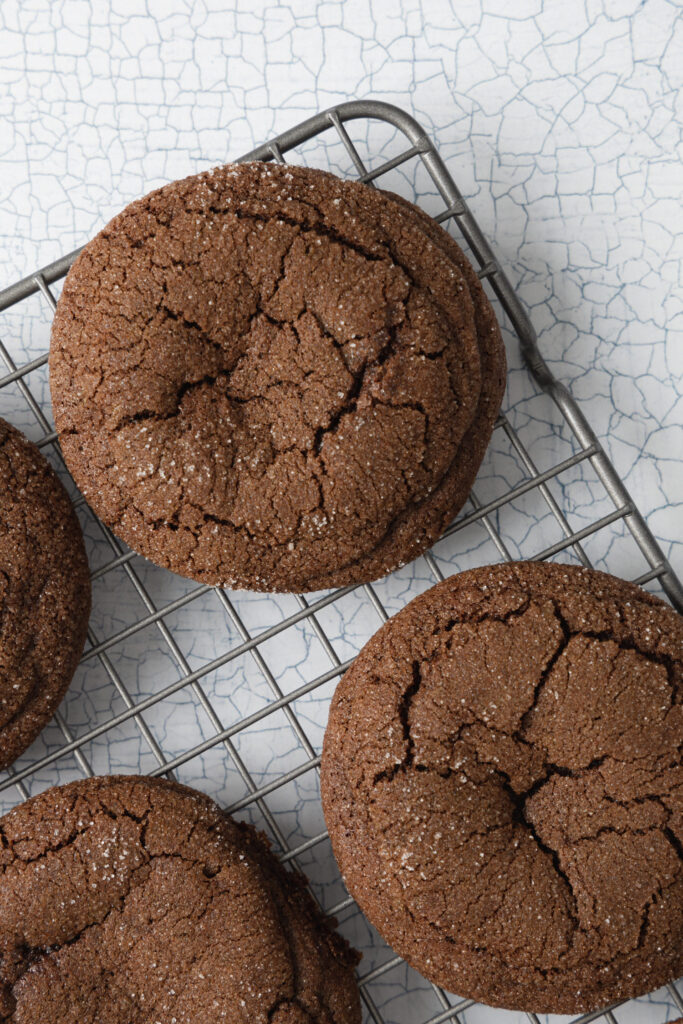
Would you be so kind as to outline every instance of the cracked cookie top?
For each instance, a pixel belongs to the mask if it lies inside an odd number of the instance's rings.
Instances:
[[[40,451],[6,421],[0,419],[0,770],[7,768],[33,741],[54,714],[72,678],[83,649],[90,608],[90,576],[80,527],[65,489]]]
[[[262,590],[308,590],[375,579],[427,549],[465,500],[490,437],[504,388],[505,360],[498,326],[476,275],[451,237],[411,204],[368,187],[307,168],[248,164],[224,167],[171,184],[130,205],[85,248],[67,277],[54,322],[50,355],[50,379],[57,430],[69,469],[95,511],[133,548],[172,570],[208,583]]]
[[[360,1024],[359,996],[352,969],[356,956],[315,909],[302,878],[284,870],[252,827],[234,821],[201,793],[161,780],[121,776],[80,781],[44,792],[0,819],[0,1021],[64,1024],[150,1024],[154,1022],[248,1024]]]
[[[680,975],[683,970],[683,772],[680,753],[683,736],[683,621],[670,607],[631,584],[591,570],[555,564],[521,563],[477,569],[449,579],[414,600],[375,635],[343,678],[333,699],[322,762],[323,806],[335,853],[351,893],[387,941],[425,976],[458,994],[513,1009],[574,1014],[646,992]]]

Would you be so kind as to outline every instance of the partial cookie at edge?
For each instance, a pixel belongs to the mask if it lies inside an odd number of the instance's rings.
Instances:
[[[69,685],[83,649],[90,607],[90,581],[82,534],[72,506],[60,481],[41,453],[18,431],[0,418],[0,770],[8,767],[34,740],[54,714]]]
[[[0,822],[3,838],[0,860],[0,1019],[39,1020],[59,1024],[95,1024],[105,1015],[110,1024],[152,1020],[236,1024],[360,1024],[359,994],[353,975],[354,954],[316,910],[301,878],[283,869],[254,828],[229,818],[207,796],[166,780],[119,776],[84,780],[47,791],[11,811]]]

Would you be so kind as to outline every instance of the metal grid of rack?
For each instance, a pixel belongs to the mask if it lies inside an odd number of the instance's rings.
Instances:
[[[33,750],[0,778],[0,799],[11,804],[53,783],[57,764],[68,760],[74,776],[118,770],[109,745],[103,758],[101,742],[128,725],[137,731],[143,767],[150,774],[176,777],[195,760],[216,753],[229,764],[243,795],[223,802],[233,814],[254,813],[275,843],[282,860],[310,873],[317,854],[332,863],[324,826],[292,838],[271,798],[312,777],[316,786],[320,744],[312,735],[311,716],[320,714],[335,683],[354,658],[343,639],[349,599],[362,602],[362,615],[375,618],[365,629],[371,632],[413,594],[376,584],[313,595],[293,595],[285,609],[273,598],[262,599],[258,616],[245,596],[186,582],[169,601],[169,585],[159,587],[157,579],[171,579],[161,570],[150,576],[150,566],[128,549],[87,510],[83,499],[74,490],[74,504],[96,536],[98,557],[92,573],[94,586],[121,578],[135,597],[138,614],[102,634],[91,626],[82,665],[97,665],[102,686],[113,693],[97,722],[70,721],[71,704],[57,715],[42,757]],[[371,185],[416,161],[425,170],[442,206],[436,217],[469,249],[482,280],[516,336],[539,393],[551,398],[568,454],[542,467],[525,435],[509,414],[499,417],[492,444],[494,464],[504,445],[520,471],[512,481],[506,472],[497,472],[498,488],[477,482],[468,504],[434,549],[421,558],[423,588],[464,567],[460,554],[462,541],[475,528],[485,540],[472,549],[475,562],[519,558],[521,544],[510,539],[500,515],[533,499],[532,518],[547,517],[553,526],[555,538],[523,556],[538,559],[562,558],[593,565],[591,541],[600,536],[602,547],[627,543],[640,553],[642,565],[635,582],[660,589],[679,610],[683,610],[682,587],[580,409],[543,360],[531,325],[512,288],[434,146],[418,123],[399,109],[379,102],[350,102],[317,115],[241,158],[282,161],[293,150],[301,163],[303,145],[332,133],[357,178]],[[421,982],[418,992],[406,966],[374,934],[364,933],[369,970],[361,965],[359,977],[366,1022],[466,1023],[476,1005]],[[46,412],[47,398],[32,383],[47,363],[47,351],[19,365],[1,340],[0,357],[7,371],[0,378],[0,399],[11,388],[38,430],[37,444],[66,477],[56,435]],[[219,680],[241,659],[249,660],[264,689],[262,702],[255,710],[237,711],[228,725],[208,680]],[[262,773],[249,766],[250,750],[239,743],[251,728],[288,729],[300,752],[295,766]],[[117,652],[130,641],[159,646],[177,678],[162,681],[145,694],[134,689]],[[212,655],[197,661],[182,639],[183,619],[209,596],[216,604],[227,628]],[[50,286],[64,277],[76,256],[77,250],[0,292],[0,314],[39,293],[51,317],[57,303]],[[296,628],[315,641],[326,666],[294,684],[281,678],[279,662]],[[187,695],[194,713],[202,716],[203,730],[182,729],[172,742],[147,720],[162,703]],[[372,122],[388,126],[401,145],[395,156],[363,159],[348,130]],[[347,924],[361,915],[337,878],[321,902],[326,912],[339,917],[342,929],[357,938]],[[572,522],[567,499],[575,486],[586,487],[590,475],[589,521]],[[578,1017],[575,1024],[597,1021],[619,1024],[628,1004]],[[663,1001],[683,1015],[681,989],[671,984]],[[319,693],[321,702],[308,706],[305,701]],[[539,1024],[532,1013],[519,1016]],[[333,612],[341,623],[335,635]],[[322,887],[312,887],[320,902]]]

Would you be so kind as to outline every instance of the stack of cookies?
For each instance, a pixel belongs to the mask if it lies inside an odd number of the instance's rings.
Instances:
[[[497,418],[504,387],[505,359],[498,325],[477,277],[454,241],[422,212],[399,197],[304,168],[245,163],[171,184],[124,209],[85,249],[68,275],[54,323],[49,364],[55,419],[66,464],[95,511],[128,545],[160,565],[205,583],[264,591],[310,590],[371,581],[422,553],[440,536],[467,497]],[[632,585],[584,568],[521,563],[480,569],[451,578],[418,598],[379,631],[341,681],[332,705],[322,761],[322,798],[333,847],[350,892],[387,941],[426,977],[461,995],[525,1011],[576,1013],[648,991],[683,971],[683,626],[672,609]],[[122,776],[87,780],[42,793],[0,820],[0,1021],[110,1024],[359,1024],[361,1003],[352,970],[357,957],[318,912],[301,877],[283,869],[258,833],[228,817],[206,797],[173,783]],[[73,674],[85,637],[91,595],[82,538],[66,494],[38,451],[0,420],[0,768],[8,767],[52,716]]]
[[[490,437],[504,391],[505,361],[499,328],[476,275],[451,237],[410,203],[317,170],[255,163],[225,167],[171,184],[129,206],[87,246],[68,275],[54,323],[49,361],[53,407],[64,455],[75,480],[98,515],[133,548],[164,567],[206,583],[256,590],[301,591],[372,581],[420,554],[438,538],[467,497]]]

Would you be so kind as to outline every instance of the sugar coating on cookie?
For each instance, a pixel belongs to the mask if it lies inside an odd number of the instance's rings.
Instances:
[[[683,973],[683,769],[681,764],[683,621],[670,607],[631,584],[591,570],[554,564],[519,563],[473,570],[451,578],[417,598],[375,635],[343,678],[333,699],[322,762],[323,805],[333,847],[349,890],[387,941],[424,975],[455,993],[498,1006],[542,1013],[579,1013],[652,990]]]
[[[0,1020],[70,1024],[131,1024],[160,1021],[178,1024],[360,1024],[359,994],[353,975],[354,954],[316,910],[301,878],[284,870],[255,830],[230,818],[203,794],[162,780],[120,776],[90,779],[45,791],[0,819]]]
[[[0,770],[8,767],[33,741],[54,714],[72,678],[84,646],[90,606],[90,576],[80,527],[67,493],[42,453],[10,424],[0,418]]]
[[[68,466],[95,511],[131,546],[159,564],[204,582],[260,590],[308,590],[374,579],[416,556],[437,538],[465,500],[490,437],[504,389],[505,357],[496,320],[474,271],[450,236],[409,202],[317,170],[255,163],[221,168],[174,183],[130,205],[83,250],[66,279],[53,327],[50,356],[50,381],[57,429]]]

